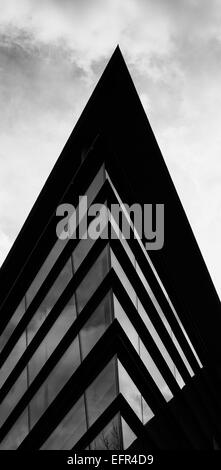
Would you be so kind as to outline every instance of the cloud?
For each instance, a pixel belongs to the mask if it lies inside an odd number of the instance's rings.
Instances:
[[[208,229],[213,212],[213,222],[221,240],[221,229],[217,221],[217,214],[220,210],[220,199],[214,191],[212,182],[216,179],[216,185],[221,184],[219,123],[221,119],[220,67],[221,47],[221,3],[217,0],[122,0],[40,0],[19,0],[0,0],[1,11],[0,24],[0,100],[3,118],[0,123],[0,163],[1,167],[0,184],[0,227],[11,241],[15,238],[41,188],[117,43],[119,43],[160,146],[206,260],[211,267],[211,274],[215,273],[217,289],[221,288],[214,262],[216,249],[211,246]],[[201,208],[208,207],[207,200],[214,209],[206,214]]]

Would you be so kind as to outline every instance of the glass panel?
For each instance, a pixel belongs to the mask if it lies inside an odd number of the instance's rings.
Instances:
[[[108,423],[108,424],[95,439],[90,445],[90,449],[93,450],[121,450],[122,448],[122,442],[120,424],[120,418],[119,413],[112,421]]]
[[[40,345],[32,357],[29,363],[29,375],[30,383],[32,382],[45,363],[57,346],[76,318],[76,307],[74,301],[74,297],[72,297],[57,319]]]
[[[80,335],[82,354],[83,360],[89,352],[91,350],[98,340],[103,334],[112,321],[111,300],[111,295],[112,294],[108,293],[99,305],[80,331]]]
[[[81,239],[75,249],[73,253],[73,259],[74,267],[75,273],[89,252],[91,248],[95,242],[96,241],[89,237],[86,239]]]
[[[73,447],[86,431],[86,419],[85,412],[84,399],[82,396],[65,417],[50,436],[46,441],[41,448],[43,450],[69,450]]]
[[[169,354],[166,349],[157,332],[149,318],[139,299],[138,300],[138,311],[147,328],[156,344],[158,348],[165,360],[168,366],[172,373],[175,377],[180,387],[183,387],[185,384],[182,378]]]
[[[133,410],[142,422],[142,413],[141,398],[141,394],[136,386],[123,366],[119,360],[118,361],[118,365],[119,385],[119,389],[120,393],[124,396]]]
[[[126,291],[130,297],[138,311],[139,314],[144,322],[152,337],[159,349],[164,358],[167,362],[168,366],[175,377],[181,389],[185,384],[180,374],[162,342],[157,332],[138,298],[134,289],[120,265],[111,249],[111,263],[115,270]],[[122,311],[120,317],[118,313],[118,321],[122,324],[124,317]],[[129,326],[126,330],[129,338],[132,333]],[[117,308],[116,312],[121,310],[121,306],[117,302]],[[168,324],[170,336],[172,334],[171,331],[172,331]],[[134,340],[130,340],[134,346],[135,337],[134,336]],[[124,319],[128,323],[128,319]],[[174,342],[174,334],[172,338]],[[186,365],[187,366],[186,362],[184,361]]]
[[[140,392],[123,366],[118,359],[118,365],[119,385],[119,389],[122,394],[128,402],[133,411],[137,414],[138,418],[143,422],[144,421],[143,410],[143,405],[145,404],[146,415],[148,416],[148,420],[152,418],[154,415],[151,409],[142,396]]]
[[[59,256],[68,242],[68,238],[62,240],[58,238],[54,246],[46,259],[43,264],[34,280],[29,288],[27,292],[27,304],[28,306],[40,288],[49,273],[54,265]],[[103,183],[104,181],[104,167],[102,166],[98,173],[85,193],[88,197],[88,206],[90,205]],[[85,216],[82,214],[82,218]]]
[[[125,332],[127,336],[130,340],[135,349],[138,353],[139,355],[139,345],[138,334],[129,319],[122,307],[121,305],[115,296],[113,296],[114,302],[114,315],[115,317],[119,322],[122,327],[123,331]]]
[[[86,230],[84,234],[85,238],[82,237],[75,249],[72,256],[73,256],[74,271],[76,272],[79,267],[91,249],[95,242],[98,237],[91,238],[90,235],[90,228],[93,223],[93,220],[89,225],[87,230]],[[106,218],[105,217],[106,223],[102,231],[102,228],[100,228],[102,234],[104,230],[105,232],[106,224],[108,223],[108,219]]]
[[[89,271],[76,291],[78,313],[80,313],[90,298],[96,290],[106,275],[109,269],[108,256],[108,248],[107,245],[95,262],[92,267]]]
[[[106,178],[105,171],[103,163],[102,165],[96,176],[93,180],[85,194],[87,195],[87,203],[88,207],[89,207],[98,193],[102,186]]]
[[[20,321],[24,314],[25,310],[25,298],[23,298],[10,320],[0,338],[0,352],[1,352],[3,348],[8,341],[17,325]]]
[[[92,425],[95,420],[101,415],[113,400],[116,396],[117,389],[116,388],[116,376],[115,372],[116,364],[116,360],[114,357],[91,384],[86,391],[86,399],[88,415],[89,425]]]
[[[114,269],[126,291],[129,296],[136,307],[137,307],[137,296],[135,291],[133,287],[127,277],[124,271],[121,266],[112,250],[110,250],[111,258],[111,265]]]
[[[203,366],[189,338],[187,332],[186,332],[178,315],[160,278],[149,256],[147,251],[144,247],[143,243],[140,239],[138,234],[135,228],[133,228],[135,236],[142,251],[156,278],[161,288],[180,327],[200,367],[202,368]],[[121,206],[126,217],[132,228],[133,224],[126,209],[109,176],[106,170],[105,171],[106,177],[109,182],[118,201]],[[174,343],[186,366],[191,376],[195,375],[188,362],[175,337],[173,335]],[[167,322],[167,321],[152,291],[148,284],[148,292],[151,291],[149,294],[162,320]]]
[[[57,239],[57,240],[51,251],[41,267],[37,275],[27,291],[26,296],[27,305],[28,307],[33,299],[48,275],[64,248],[66,244],[66,240]]]
[[[11,352],[1,369],[0,380],[0,387],[2,386],[8,377],[23,354],[26,348],[26,337],[25,332],[20,338]]]
[[[0,450],[16,450],[20,444],[28,434],[28,414],[26,409],[25,411],[20,417],[16,423],[12,428],[4,439],[0,444]]]
[[[166,400],[169,401],[173,396],[162,375],[154,362],[151,357],[143,343],[139,337],[134,327],[125,313],[125,312],[114,295],[114,311],[115,315],[132,344],[137,351],[150,374]]]
[[[46,380],[39,390],[33,398],[30,403],[30,415],[31,429],[60,391],[67,382],[72,375],[80,364],[79,342],[77,337],[67,350],[51,372]]]
[[[122,426],[123,444],[123,449],[126,450],[134,441],[137,437],[133,431],[131,429],[125,420],[121,417]]]
[[[159,389],[167,402],[168,401],[173,397],[173,395],[165,381],[159,370],[142,342],[141,340],[140,342],[140,356],[144,364],[148,370]]]
[[[27,389],[27,370],[25,369],[19,377],[2,402],[0,406],[0,427],[3,424],[19,400],[23,395]]]
[[[28,326],[28,342],[30,343],[33,338],[38,330],[53,307],[68,284],[72,277],[72,270],[71,259],[69,259],[65,266],[59,274],[56,280],[43,301],[38,310],[30,322]]]
[[[119,239],[132,264],[135,266],[135,257],[129,245],[126,240],[123,236],[121,231],[114,218],[109,209],[108,214],[108,216],[112,227],[111,228],[111,229],[113,236],[112,238],[115,238],[117,236]]]

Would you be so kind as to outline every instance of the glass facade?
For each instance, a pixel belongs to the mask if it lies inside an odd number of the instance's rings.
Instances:
[[[111,244],[107,241],[106,246],[95,255],[92,263],[88,264],[88,255],[95,244],[101,241],[83,237],[77,244],[50,287],[31,318],[20,337],[15,343],[2,366],[0,378],[0,391],[2,398],[0,404],[0,432],[3,436],[0,440],[0,449],[16,449],[43,423],[49,407],[53,405],[54,400],[64,400],[64,386],[71,384],[74,397],[76,387],[74,379],[81,369],[85,358],[90,359],[92,365],[99,363],[99,357],[94,357],[94,346],[99,344],[113,322],[118,325],[130,341],[128,358],[132,355],[142,361],[150,378],[159,390],[165,403],[173,399],[173,395],[158,364],[154,362],[147,345],[141,340],[142,332],[135,328],[123,299],[120,301],[111,282],[96,298],[98,289],[110,270],[116,274],[123,288],[133,305],[133,313],[142,323],[142,328],[148,330],[169,370],[181,389],[185,385],[184,381],[171,356],[150,318],[148,310],[127,275],[125,268],[114,252]],[[71,403],[60,422],[55,424],[44,443],[38,445],[41,450],[60,449],[70,450],[98,420],[104,419],[103,428],[92,441],[87,443],[86,448],[92,450],[116,450],[127,449],[136,438],[136,434],[120,410],[106,423],[105,413],[119,394],[130,407],[133,415],[144,426],[154,418],[154,413],[140,391],[141,384],[135,382],[129,372],[130,366],[125,358],[125,364],[118,358],[118,350],[113,350],[105,365],[88,384],[82,392],[82,396]],[[64,248],[69,241],[65,237],[63,241],[58,239],[14,313],[0,338],[0,356],[10,338],[41,287],[47,280],[58,259],[62,259]],[[165,328],[169,334],[190,376],[195,375],[186,358],[147,280],[136,259],[136,255],[122,235],[109,210],[109,217],[105,219],[110,229],[120,236],[118,241],[120,248],[129,259],[134,271],[134,275],[141,282]],[[116,196],[116,191],[103,165],[87,189],[88,205],[92,203],[107,177]],[[69,295],[69,300],[61,301],[61,296],[80,268],[83,262],[86,267],[82,279]],[[34,339],[37,345],[14,379],[11,374],[23,357],[25,351],[29,351]],[[6,427],[11,414],[15,413],[15,418],[10,430]],[[92,297],[96,305],[88,311],[88,302]],[[105,347],[99,354],[105,357],[106,351]],[[54,319],[46,329],[48,318]],[[78,215],[82,220],[86,216],[85,212]],[[39,334],[45,328],[43,337]],[[16,415],[19,405],[20,415]]]
[[[121,420],[120,414],[118,414],[110,421],[100,433],[90,444],[90,450],[122,450],[123,448],[122,436],[121,425],[120,418]]]

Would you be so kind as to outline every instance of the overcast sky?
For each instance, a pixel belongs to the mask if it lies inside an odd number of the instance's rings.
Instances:
[[[221,237],[221,49],[221,0],[4,0],[0,0],[0,264],[3,262],[34,202],[114,49],[118,43],[122,51],[178,192],[219,295],[221,295],[221,265],[220,261]]]

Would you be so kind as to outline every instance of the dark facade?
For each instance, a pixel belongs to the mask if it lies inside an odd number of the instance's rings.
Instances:
[[[220,316],[220,302],[157,144],[119,49],[117,48],[71,135],[0,271],[0,449],[30,450],[35,449],[158,449],[208,449],[219,448],[221,435]],[[80,195],[88,195],[88,204],[99,203],[106,205],[106,225],[110,233],[117,232],[116,222],[111,217],[111,205],[122,201],[128,204],[165,204],[164,244],[161,250],[146,251],[142,242],[132,237],[127,240],[111,237],[97,240],[76,238],[61,240],[56,234],[58,204],[69,203],[78,206]],[[135,228],[131,220],[131,234]]]

